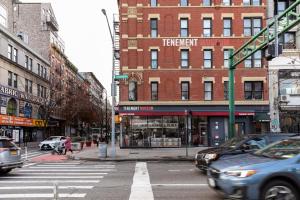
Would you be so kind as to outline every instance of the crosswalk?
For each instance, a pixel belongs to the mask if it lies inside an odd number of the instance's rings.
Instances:
[[[4,176],[0,176],[0,199],[27,199],[33,199],[44,200],[53,199],[56,195],[60,199],[85,199],[88,193],[92,191],[101,181],[106,176],[110,173],[115,172],[116,168],[114,164],[83,163],[80,161],[66,161],[68,162],[46,163],[32,163],[22,168]]]
[[[27,154],[27,157],[26,154],[23,152],[21,156],[22,160],[28,159],[29,160],[35,157],[39,156],[50,153],[46,151],[45,152],[37,150],[33,151],[29,151]]]

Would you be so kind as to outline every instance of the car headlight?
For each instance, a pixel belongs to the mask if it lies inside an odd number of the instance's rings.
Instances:
[[[231,170],[224,173],[229,176],[233,176],[242,178],[249,177],[257,173],[257,171],[255,170]]]
[[[207,154],[205,155],[205,159],[210,160],[214,160],[217,156],[217,154],[213,153],[215,154]]]
[[[195,156],[195,160],[197,160],[198,154],[198,152]]]

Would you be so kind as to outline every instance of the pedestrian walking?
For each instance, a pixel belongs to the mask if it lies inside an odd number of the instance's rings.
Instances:
[[[71,148],[71,137],[70,139],[69,135],[64,143],[65,147],[65,151],[64,155],[66,155],[66,154],[69,150],[72,154],[73,152],[73,150]]]

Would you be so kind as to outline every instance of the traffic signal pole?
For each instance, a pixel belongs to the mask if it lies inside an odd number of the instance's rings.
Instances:
[[[229,117],[229,138],[231,138],[235,136],[235,106],[234,81],[234,77],[235,67],[233,67],[233,59],[232,54],[233,56],[233,51],[231,48],[229,51],[230,60],[229,58],[229,67],[230,65],[229,72],[229,86],[228,84],[229,90],[229,112],[230,110]]]
[[[229,138],[235,137],[235,113],[234,82],[234,71],[237,65],[241,63],[249,57],[256,53],[257,51],[265,49],[267,46],[275,40],[275,45],[278,45],[278,38],[283,34],[291,29],[300,23],[300,13],[297,13],[297,7],[300,3],[300,0],[298,0],[294,3],[281,14],[278,16],[272,21],[267,26],[254,36],[241,47],[236,51],[233,54],[231,49],[230,51],[229,62],[229,124],[228,128],[229,134]],[[278,49],[276,46],[276,50],[278,53]]]

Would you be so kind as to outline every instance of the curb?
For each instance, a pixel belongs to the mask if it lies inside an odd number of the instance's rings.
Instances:
[[[177,158],[170,157],[166,158],[167,157],[161,158],[117,158],[113,159],[109,158],[92,158],[84,157],[68,156],[68,159],[75,160],[91,161],[106,162],[110,161],[117,162],[127,162],[136,161],[134,162],[141,161],[150,161],[167,162],[175,162],[173,161],[180,162],[193,162],[194,160],[194,158],[177,157]]]

